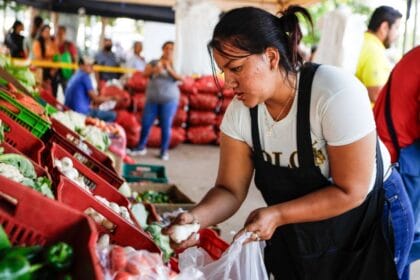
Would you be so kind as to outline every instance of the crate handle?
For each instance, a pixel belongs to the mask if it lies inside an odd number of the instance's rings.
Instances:
[[[10,195],[0,191],[0,208],[11,214],[15,212],[18,205],[18,199],[15,198]]]
[[[20,113],[21,111],[21,109],[17,107],[13,104],[8,102],[8,106],[0,105],[1,108],[9,113],[16,114]],[[12,112],[11,108],[15,109]]]

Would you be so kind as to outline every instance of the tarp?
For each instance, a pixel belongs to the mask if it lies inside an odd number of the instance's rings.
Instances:
[[[130,18],[170,23],[174,23],[175,19],[175,14],[172,8],[176,5],[176,0],[87,0],[14,0],[15,2],[31,6],[40,9],[66,13],[78,13],[81,7],[85,8],[85,13],[89,15],[95,15],[109,17],[126,17]],[[230,0],[212,0],[211,2],[224,11],[243,6],[257,6],[275,13],[280,9],[283,9],[290,5],[308,5],[321,1],[319,0]]]
[[[15,2],[34,7],[38,9],[48,10],[65,13],[79,13],[79,9],[83,7],[84,9],[84,13],[88,15],[95,15],[109,17],[127,17],[129,18],[163,22],[170,23],[174,23],[175,18],[175,14],[172,7],[161,6],[129,3],[125,3],[124,1],[113,2],[109,1],[83,0],[39,0],[35,1],[31,0],[14,0]]]

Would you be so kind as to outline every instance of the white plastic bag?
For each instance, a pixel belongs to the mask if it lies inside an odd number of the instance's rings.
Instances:
[[[179,257],[179,267],[182,275],[184,271],[191,271],[194,269],[202,272],[203,277],[194,279],[221,280],[268,280],[268,276],[264,265],[262,253],[265,246],[265,242],[251,242],[243,246],[244,241],[248,239],[251,235],[251,233],[245,233],[232,244],[219,260],[213,261],[203,249],[195,247],[185,250]]]

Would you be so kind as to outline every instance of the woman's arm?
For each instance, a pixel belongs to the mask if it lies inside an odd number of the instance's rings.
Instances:
[[[177,74],[175,70],[173,69],[172,64],[172,63],[167,62],[164,66],[165,68],[172,77],[173,78],[176,80],[180,81],[184,78],[181,75]]]
[[[245,227],[249,231],[258,231],[261,238],[266,240],[270,238],[276,228],[281,225],[297,223],[318,221],[330,218],[344,213],[362,204],[367,196],[372,175],[376,152],[376,133],[372,132],[356,142],[342,146],[328,146],[327,151],[330,164],[330,173],[333,179],[334,184],[293,200],[268,207],[255,210],[249,217]]]
[[[150,65],[152,64],[147,64],[143,73],[143,76],[146,78],[148,78],[154,74],[154,66]]]
[[[37,40],[36,39],[33,43],[33,51],[32,49],[34,57],[34,58],[39,60],[43,59],[42,55],[40,42]]]

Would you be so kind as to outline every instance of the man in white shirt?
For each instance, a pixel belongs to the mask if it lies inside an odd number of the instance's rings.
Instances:
[[[126,67],[130,68],[134,68],[138,70],[139,71],[144,71],[146,64],[145,58],[140,55],[142,51],[143,47],[142,42],[138,41],[135,41],[133,47],[133,53],[127,57],[127,60]]]

